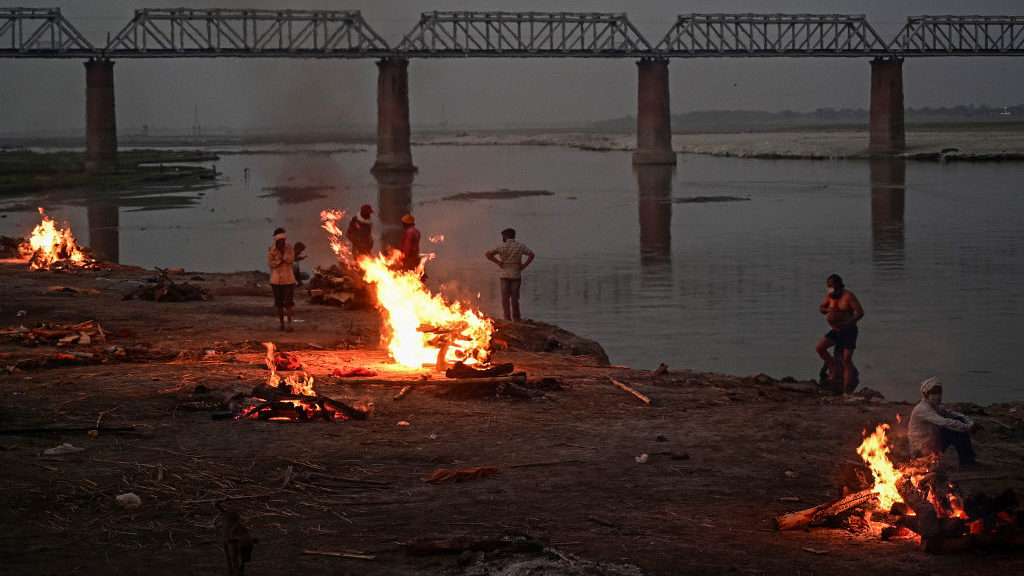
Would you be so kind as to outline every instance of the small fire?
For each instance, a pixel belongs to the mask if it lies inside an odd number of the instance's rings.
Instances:
[[[872,491],[877,495],[880,509],[889,510],[894,503],[903,503],[904,501],[897,488],[897,481],[906,476],[914,486],[927,490],[927,500],[932,504],[938,517],[943,518],[957,518],[968,519],[963,500],[954,486],[948,485],[937,494],[936,487],[929,483],[921,484],[929,467],[927,463],[922,470],[917,466],[906,466],[903,471],[898,471],[889,458],[889,448],[887,444],[886,431],[890,428],[888,424],[883,423],[878,425],[873,433],[869,435],[865,432],[865,439],[856,450],[871,470],[874,480]]]
[[[34,228],[28,242],[31,250],[30,267],[34,269],[49,269],[54,266],[60,264],[75,266],[86,266],[93,261],[78,246],[71,232],[70,228],[58,229],[53,220],[45,215],[43,208],[39,206],[38,210],[42,218],[42,222]]]
[[[276,347],[272,342],[263,342],[267,349],[266,364],[270,371],[267,387],[254,389],[254,395],[260,397],[261,403],[248,408],[238,415],[235,419],[255,419],[273,421],[307,421],[316,419],[343,420],[349,417],[344,411],[339,403],[328,398],[319,396],[313,389],[314,378],[299,364],[301,375],[292,374],[283,379],[277,372]]]
[[[868,436],[865,430],[865,438],[861,445],[857,448],[857,452],[869,467],[874,478],[873,492],[878,496],[880,507],[887,510],[896,502],[904,501],[896,489],[896,481],[902,476],[896,470],[889,458],[889,449],[887,445],[886,432],[889,428],[888,424],[883,423],[878,425],[874,432]]]
[[[276,359],[276,345],[272,342],[265,342],[263,343],[267,350],[266,359],[266,363],[270,371],[270,376],[268,380],[268,385],[272,387],[289,391],[292,395],[315,396],[313,386],[314,379],[303,370],[301,376],[292,374],[283,379],[277,374]]]
[[[362,272],[364,280],[374,286],[378,305],[384,312],[386,327],[382,335],[391,357],[398,363],[410,368],[421,368],[424,364],[439,365],[460,362],[470,365],[485,362],[487,358],[487,347],[494,329],[492,320],[480,313],[466,308],[460,302],[448,303],[440,294],[433,294],[425,287],[420,279],[423,263],[415,270],[399,270],[398,264],[402,254],[394,250],[374,256],[362,256],[354,262],[337,222],[345,212],[324,210],[321,214],[322,226],[331,236],[331,246],[341,260],[357,267]]]

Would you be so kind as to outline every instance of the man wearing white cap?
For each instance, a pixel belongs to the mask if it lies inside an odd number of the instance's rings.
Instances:
[[[912,458],[933,455],[940,455],[951,445],[956,448],[960,466],[964,468],[983,467],[977,461],[969,433],[982,429],[981,425],[974,422],[965,415],[954,411],[942,405],[942,383],[934,376],[923,381],[920,388],[923,399],[914,407],[907,427]]]
[[[286,243],[286,231],[282,228],[277,228],[274,232],[274,242],[268,250],[268,265],[272,271],[270,281],[274,296],[274,300],[280,323],[280,330],[292,331],[292,320],[294,301],[294,289],[296,280],[292,265],[296,258],[293,246]],[[287,315],[287,328],[284,322]]]

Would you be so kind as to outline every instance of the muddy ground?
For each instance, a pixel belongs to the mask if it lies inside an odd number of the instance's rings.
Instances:
[[[255,274],[173,276],[209,290],[213,300],[176,303],[120,299],[154,273],[140,270],[88,271],[75,274],[30,271],[20,262],[0,263],[0,330],[97,320],[108,335],[104,341],[58,348],[50,341],[31,346],[15,333],[0,343],[0,472],[0,574],[145,574],[149,576],[227,573],[215,502],[236,511],[258,541],[246,573],[252,576],[278,574],[956,574],[1024,574],[1022,551],[977,551],[945,556],[926,554],[912,540],[884,541],[870,535],[828,527],[778,533],[771,523],[776,515],[821,504],[840,495],[845,471],[856,465],[863,431],[885,421],[894,425],[895,459],[906,457],[903,424],[911,405],[859,398],[848,402],[818,393],[812,383],[691,372],[675,365],[658,377],[649,368],[602,365],[600,348],[540,323],[504,328],[507,347],[494,356],[527,373],[527,384],[510,388],[447,385],[431,370],[405,371],[388,362],[380,346],[377,312],[310,305],[300,298],[295,333],[278,332],[265,277]],[[308,423],[215,419],[230,408],[225,400],[266,381],[263,340],[297,355],[309,367],[319,393],[373,410],[369,419]],[[1024,492],[1024,405],[962,406],[986,427],[975,437],[980,456],[993,470],[961,472],[947,453],[950,475],[968,493]],[[437,469],[469,469],[496,466],[496,474],[453,484],[423,482]],[[495,549],[415,556],[416,538]],[[365,382],[330,375],[356,366],[377,372]],[[140,497],[141,507],[126,510],[116,498],[130,492]],[[43,454],[64,442],[84,450],[65,454]],[[652,400],[649,405],[611,383],[625,383]],[[414,388],[396,400],[406,382]]]

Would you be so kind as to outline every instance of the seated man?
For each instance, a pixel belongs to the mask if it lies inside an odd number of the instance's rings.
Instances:
[[[910,417],[908,429],[911,457],[919,457],[933,455],[940,455],[951,445],[957,449],[959,463],[962,468],[982,467],[977,461],[969,433],[983,429],[981,425],[972,421],[969,417],[942,406],[942,383],[934,376],[923,381],[920,388],[923,398],[914,408]]]

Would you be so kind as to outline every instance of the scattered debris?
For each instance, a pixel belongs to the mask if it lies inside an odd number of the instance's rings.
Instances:
[[[458,483],[474,479],[488,477],[498,473],[498,469],[496,466],[482,466],[478,467],[465,469],[436,469],[431,475],[421,478],[424,483],[445,484]]]
[[[369,377],[376,376],[378,372],[362,367],[356,367],[354,368],[346,369],[344,370],[336,368],[333,370],[331,375],[335,377]]]
[[[126,509],[132,509],[139,508],[142,503],[141,499],[136,493],[128,492],[130,493],[120,494],[115,498],[119,505]]]
[[[130,300],[136,297],[142,300],[158,302],[179,302],[200,300],[204,301],[213,299],[211,294],[204,288],[185,282],[179,285],[169,278],[169,269],[155,268],[160,273],[153,281],[155,285],[151,286],[140,286],[122,296],[122,300]]]
[[[55,447],[43,451],[43,455],[61,455],[75,453],[84,451],[84,448],[74,446],[70,443],[63,443]]]

